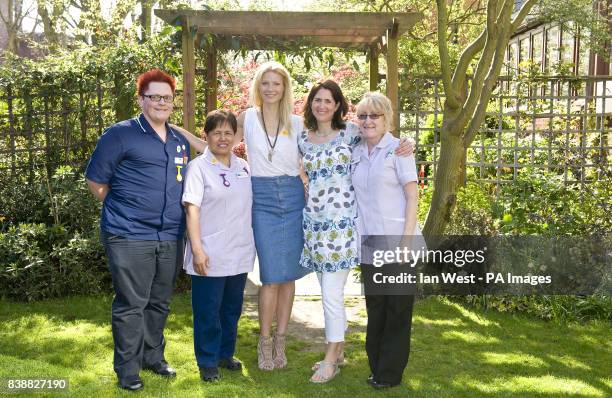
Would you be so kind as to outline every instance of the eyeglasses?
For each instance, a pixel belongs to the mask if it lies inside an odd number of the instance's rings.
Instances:
[[[174,98],[173,96],[169,95],[161,96],[163,95],[152,94],[154,95],[144,95],[142,96],[148,98],[152,101],[158,103],[163,99],[165,103],[172,103]]]
[[[236,135],[235,134],[234,132],[226,132],[214,131],[206,134],[209,136],[214,137],[218,139],[225,138],[232,138]]]
[[[376,120],[385,115],[381,114],[359,114],[361,115],[357,115],[357,118],[362,121],[366,121],[368,117],[372,120]]]

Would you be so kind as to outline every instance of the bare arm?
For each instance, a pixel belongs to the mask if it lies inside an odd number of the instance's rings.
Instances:
[[[416,143],[414,139],[410,138],[401,138],[398,146],[395,150],[395,155],[402,157],[407,157],[413,154],[416,147]],[[355,123],[349,122],[347,125],[347,129],[355,129],[358,136],[362,136],[361,130]]]
[[[195,272],[201,275],[206,275],[208,267],[209,259],[202,246],[200,238],[200,208],[197,206],[189,203],[185,203],[186,215],[186,221],[188,236],[191,244],[191,248],[193,256],[193,264]]]
[[[236,145],[241,142],[244,136],[244,123],[245,119],[246,111],[244,111],[238,116],[237,121],[237,131],[236,135],[235,144]]]
[[[96,199],[103,201],[108,193],[109,189],[109,185],[107,184],[102,184],[86,179],[87,183],[90,190]]]
[[[305,193],[305,198],[308,199],[309,184],[309,180],[308,175],[305,171],[303,164],[303,158],[301,155],[299,161],[300,165],[300,169],[299,176],[303,184]]]
[[[412,181],[405,184],[403,188],[404,194],[406,200],[405,217],[404,231],[403,235],[409,239],[414,233],[416,226],[417,218],[418,196],[418,190],[416,181]]]
[[[191,147],[195,149],[199,153],[203,153],[208,144],[202,139],[197,137],[185,129],[174,124],[170,124],[171,128],[177,131],[186,138]]]

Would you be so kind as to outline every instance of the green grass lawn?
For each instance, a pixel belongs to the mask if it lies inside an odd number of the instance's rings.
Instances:
[[[141,372],[146,388],[139,396],[289,397],[316,396],[345,397],[408,397],[612,397],[612,361],[609,323],[600,323],[563,325],[495,312],[481,313],[441,298],[430,298],[417,303],[415,310],[410,361],[402,385],[388,391],[376,393],[364,383],[369,372],[364,347],[364,318],[355,320],[346,341],[348,364],[336,379],[324,385],[315,385],[308,382],[311,364],[322,357],[307,337],[320,331],[304,330],[289,340],[288,351],[289,367],[282,371],[262,372],[256,367],[257,321],[252,317],[243,317],[240,323],[237,356],[244,364],[243,374],[222,373],[222,381],[214,384],[200,382],[193,354],[190,296],[186,293],[174,296],[166,333],[167,341],[166,358],[178,370],[178,377],[170,382],[148,372]],[[112,367],[112,338],[109,325],[111,296],[99,296],[30,303],[0,302],[0,377],[38,377],[69,378],[69,395],[82,397],[131,395],[118,389]],[[62,396],[58,393],[38,393],[34,396]],[[1,390],[0,396],[19,396]],[[255,304],[251,301],[244,304],[253,311]]]

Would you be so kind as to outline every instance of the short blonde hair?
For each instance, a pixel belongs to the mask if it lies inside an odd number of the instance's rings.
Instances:
[[[385,123],[385,127],[389,132],[394,128],[393,123],[393,111],[391,102],[388,97],[379,92],[367,92],[356,106],[356,113],[361,114],[370,112],[384,115]]]
[[[264,74],[271,71],[281,76],[284,86],[284,91],[279,106],[279,114],[280,122],[284,129],[286,129],[290,135],[292,131],[291,120],[291,116],[293,112],[293,101],[291,79],[288,70],[281,64],[274,61],[269,61],[259,66],[256,72],[250,87],[250,102],[252,106],[262,107],[263,101],[259,88]]]

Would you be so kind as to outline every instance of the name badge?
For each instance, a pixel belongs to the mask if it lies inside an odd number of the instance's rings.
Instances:
[[[245,171],[239,171],[241,172],[237,172],[236,175],[237,178],[247,178],[249,176],[247,172]]]
[[[183,165],[184,163],[184,158],[182,157],[175,157],[174,159],[174,163],[179,165]]]

